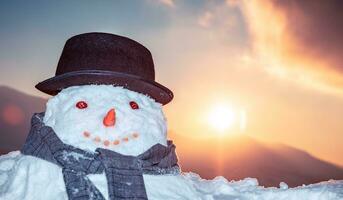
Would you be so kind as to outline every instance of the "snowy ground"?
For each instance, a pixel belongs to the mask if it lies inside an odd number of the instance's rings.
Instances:
[[[284,183],[280,183],[280,188],[272,187],[266,188],[258,185],[258,180],[253,178],[246,178],[240,181],[230,181],[230,182],[223,177],[218,177],[212,180],[207,180],[201,179],[197,174],[189,173],[185,175],[193,182],[195,187],[204,195],[204,199],[233,200],[303,200],[343,200],[343,180],[339,181],[333,181],[323,182],[315,184],[299,187],[294,188],[290,188]]]
[[[257,179],[249,178],[239,181],[229,181],[222,177],[218,177],[212,180],[201,179],[197,174],[191,173],[184,173],[180,176],[174,176],[160,177],[156,176],[150,177],[145,177],[149,199],[163,200],[174,199],[183,199],[192,200],[196,199],[203,200],[296,200],[343,200],[343,181],[330,181],[294,188],[289,188],[285,183],[281,183],[279,188],[265,188],[258,185]],[[0,199],[14,200],[19,199],[66,199],[62,175],[58,171],[53,171],[54,165],[44,161],[41,165],[32,161],[33,157],[28,159],[17,151],[0,157]],[[42,179],[49,179],[48,184],[42,184]],[[103,184],[103,188],[106,188],[106,184]],[[158,180],[154,182],[154,179]]]

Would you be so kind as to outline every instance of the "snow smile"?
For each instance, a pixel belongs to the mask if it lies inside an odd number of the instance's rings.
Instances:
[[[112,146],[117,146],[121,144],[121,143],[125,143],[129,142],[129,140],[137,139],[139,136],[139,134],[135,132],[131,134],[128,136],[120,138],[113,140],[104,139],[99,136],[92,136],[92,134],[90,132],[86,131],[84,131],[83,134],[84,137],[91,140],[95,143],[99,144],[103,143],[102,144],[107,147]]]

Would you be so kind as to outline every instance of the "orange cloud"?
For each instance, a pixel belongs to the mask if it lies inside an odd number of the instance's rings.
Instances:
[[[342,75],[327,57],[311,53],[315,46],[311,46],[312,42],[304,44],[299,34],[295,31],[295,24],[291,21],[287,12],[288,10],[276,5],[275,1],[261,1],[253,0],[251,1],[243,1],[240,7],[244,15],[251,34],[252,45],[255,59],[271,74],[290,81],[295,82],[303,86],[313,88],[322,91],[342,95],[343,77]],[[299,13],[299,21],[304,20],[299,25],[306,23],[305,19],[302,19]],[[318,28],[321,28],[318,23]],[[302,27],[296,27],[298,29]]]
[[[198,24],[202,27],[206,28],[209,27],[210,24],[213,18],[213,14],[210,12],[208,11],[206,12],[201,16],[198,18]]]
[[[159,2],[169,7],[174,7],[175,5],[174,1],[172,0],[159,0]]]

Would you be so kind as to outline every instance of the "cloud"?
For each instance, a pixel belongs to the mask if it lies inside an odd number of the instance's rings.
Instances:
[[[174,8],[176,4],[175,5],[175,0],[147,0],[145,1],[153,5],[159,5],[164,6],[168,8]]]
[[[169,7],[174,7],[175,5],[175,4],[174,0],[160,0],[158,1],[164,5],[168,6]]]
[[[226,0],[225,3],[230,7],[236,7],[240,5],[241,1],[237,0]]]
[[[267,71],[281,78],[323,91],[342,95],[343,78],[341,64],[343,60],[340,49],[342,45],[343,23],[339,20],[343,17],[338,9],[340,2],[334,1],[262,1],[253,0],[251,1],[244,1],[239,6],[245,17],[246,22],[249,28],[251,37],[251,42],[255,58]]]
[[[334,0],[322,1],[318,0],[306,1],[299,1],[292,0],[288,1],[275,1],[274,4],[280,11],[284,13],[287,19],[287,28],[289,29],[289,33],[293,35],[301,45],[313,56],[323,56],[332,64],[331,66],[343,72],[343,67],[341,64],[343,60],[342,48],[343,42],[343,11],[342,13],[343,2],[339,0]]]
[[[239,28],[242,27],[242,19],[240,19],[240,14],[236,11],[239,10],[238,6],[240,2],[236,0],[229,0],[227,1],[210,1],[204,6],[203,10],[199,15],[197,19],[197,23],[200,27],[208,29],[212,32],[216,32],[220,34],[225,35],[225,37],[231,37],[233,32],[245,32]],[[245,36],[247,35],[242,35]]]
[[[202,15],[200,16],[198,20],[198,24],[202,27],[207,28],[210,26],[211,22],[213,19],[213,14],[211,12],[207,11]]]

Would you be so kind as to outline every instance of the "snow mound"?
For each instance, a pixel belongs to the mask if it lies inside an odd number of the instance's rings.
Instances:
[[[267,188],[258,185],[258,180],[254,178],[245,178],[244,180],[236,181],[229,181],[223,177],[217,177],[212,180],[208,180],[202,179],[199,175],[192,173],[186,173],[185,176],[193,183],[195,188],[203,195],[203,199],[228,200],[277,200],[343,200],[343,180],[339,181],[330,180],[330,181],[293,188],[288,188],[287,183],[280,183],[280,188],[272,187]]]
[[[181,175],[151,176],[144,177],[148,194],[149,200],[170,200],[174,199],[197,200],[343,200],[343,180],[337,181],[333,180],[310,185],[293,188],[288,188],[287,183],[280,183],[280,188],[272,187],[266,188],[258,185],[258,180],[253,178],[248,178],[238,181],[229,181],[223,177],[217,177],[212,180],[203,179],[198,175],[194,173],[182,173]],[[41,199],[58,199],[62,200],[67,199],[64,186],[61,170],[55,165],[45,161],[41,161],[37,158],[22,155],[19,150],[0,157],[0,200],[7,200],[32,199],[38,200]],[[106,187],[106,180],[104,183],[104,176],[99,175],[92,180],[103,194],[107,194]]]

